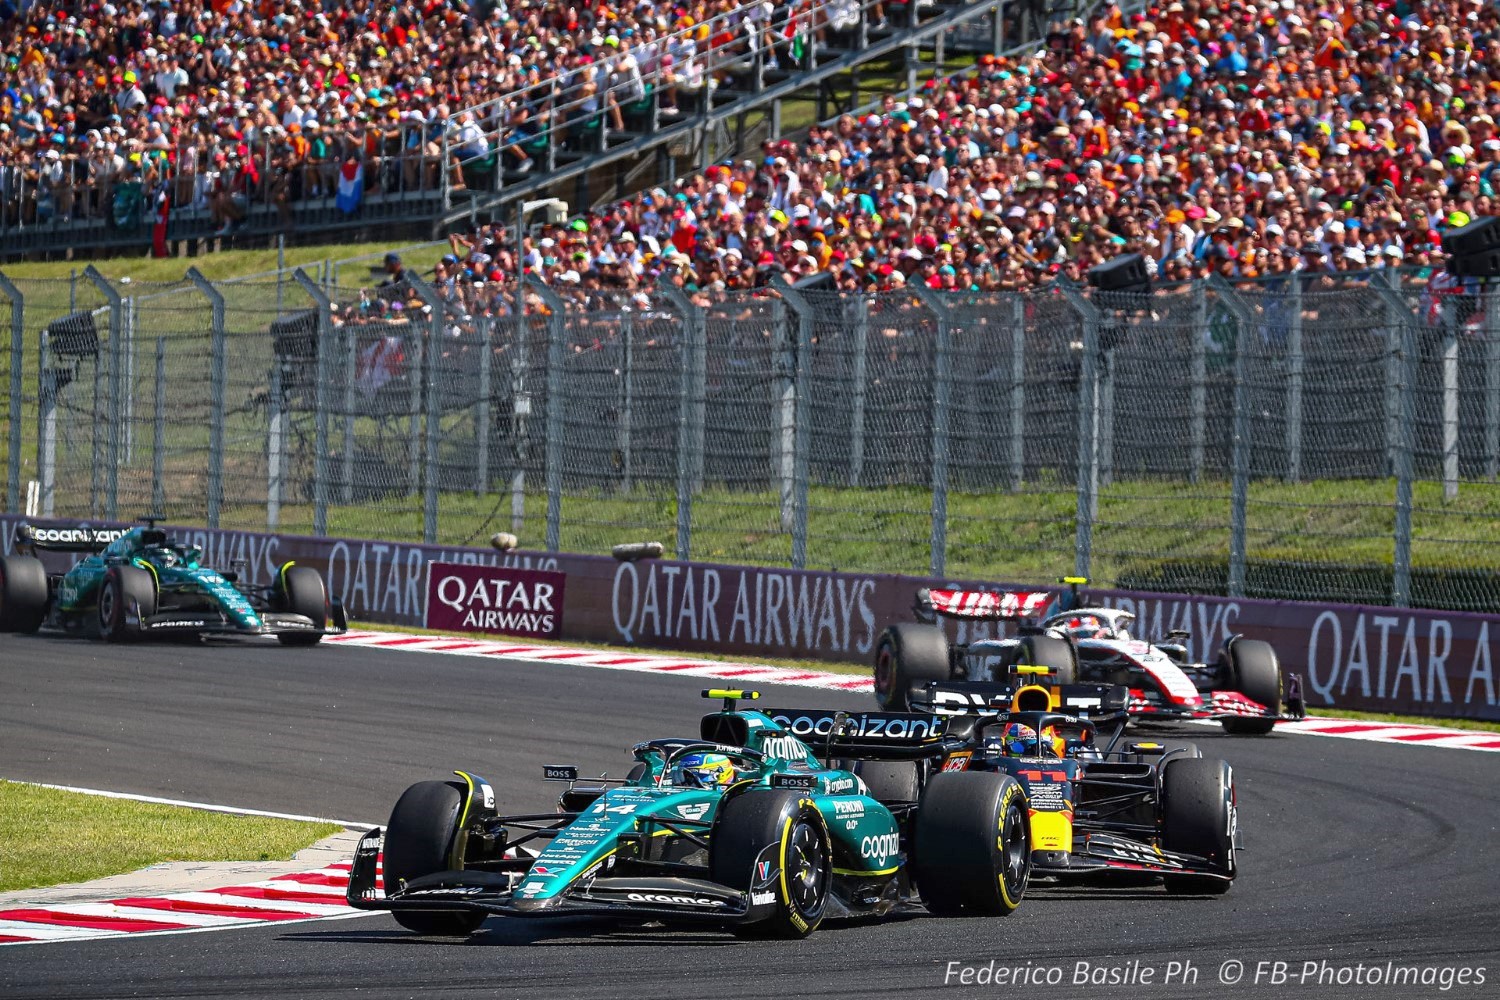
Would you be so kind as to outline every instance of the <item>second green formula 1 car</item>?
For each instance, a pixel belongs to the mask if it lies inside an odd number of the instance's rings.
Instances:
[[[462,771],[459,781],[428,781],[411,786],[396,803],[385,832],[370,830],[356,851],[346,898],[357,908],[390,910],[401,925],[424,934],[468,934],[489,916],[528,917],[591,915],[718,924],[775,936],[803,937],[831,917],[882,914],[919,901],[936,914],[1007,915],[1020,903],[1029,879],[1031,856],[1027,801],[1021,785],[1007,773],[933,773],[921,786],[914,778],[971,741],[940,718],[915,714],[736,710],[736,699],[759,697],[753,692],[710,690],[704,696],[725,699],[723,710],[703,717],[697,738],[655,739],[634,746],[635,768],[624,780],[581,782],[571,765],[548,766],[545,777],[570,782],[554,814],[502,815],[491,783]],[[869,785],[855,770],[871,762],[884,763]],[[383,847],[384,893],[376,887],[376,866]],[[884,780],[904,768],[911,782]]]
[[[328,599],[324,582],[317,570],[288,563],[280,567],[272,584],[258,586],[242,581],[234,570],[220,571],[201,565],[201,551],[181,543],[149,519],[147,526],[130,528],[20,525],[16,536],[17,554],[0,558],[0,632],[46,631],[98,636],[113,642],[173,636],[275,636],[283,645],[315,645],[324,635],[343,632],[348,624],[341,604]],[[63,573],[49,573],[38,554],[48,552],[80,553],[83,557]]]

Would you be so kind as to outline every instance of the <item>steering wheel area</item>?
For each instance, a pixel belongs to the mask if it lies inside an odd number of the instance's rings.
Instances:
[[[636,760],[644,762],[654,756],[660,758],[662,762],[656,778],[656,787],[662,787],[673,769],[674,764],[682,758],[697,753],[717,753],[737,761],[745,761],[749,766],[741,769],[747,771],[753,770],[758,778],[764,771],[766,756],[761,752],[745,747],[740,747],[700,740],[672,739],[658,739],[637,744],[632,751]]]

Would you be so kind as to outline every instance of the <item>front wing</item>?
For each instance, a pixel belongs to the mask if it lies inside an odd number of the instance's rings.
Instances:
[[[320,628],[307,618],[297,614],[268,612],[260,614],[262,625],[257,628],[248,628],[240,625],[221,612],[211,611],[194,611],[190,612],[171,612],[145,617],[141,622],[143,635],[162,636],[183,633],[208,636],[273,636],[287,634],[316,635],[341,635],[347,629],[335,623],[331,628]]]
[[[1203,692],[1205,703],[1200,706],[1185,706],[1139,696],[1133,691],[1127,709],[1129,716],[1138,721],[1222,721],[1245,718],[1270,719],[1277,722],[1303,720],[1306,716],[1305,704],[1302,699],[1300,677],[1290,673],[1287,680],[1284,712],[1277,714],[1268,713],[1264,706],[1235,691],[1213,690]]]
[[[395,893],[381,893],[376,887],[376,868],[383,835],[379,828],[367,832],[356,849],[345,899],[351,907],[367,910],[464,911],[525,918],[596,916],[730,923],[746,922],[768,916],[775,904],[769,899],[756,904],[758,894],[734,890],[701,878],[585,877],[564,895],[543,900],[526,899],[525,875],[472,870],[439,872],[416,879]]]
[[[1033,857],[1033,873],[1038,876],[1080,876],[1113,873],[1144,873],[1162,875],[1183,875],[1206,876],[1231,881],[1233,876],[1198,856],[1162,850],[1133,839],[1102,832],[1090,832],[1076,838],[1072,852],[1045,858]]]

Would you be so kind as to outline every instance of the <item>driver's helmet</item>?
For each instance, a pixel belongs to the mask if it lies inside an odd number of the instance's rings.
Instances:
[[[1002,736],[1002,752],[1008,756],[1025,757],[1036,757],[1046,755],[1061,757],[1065,756],[1066,742],[1056,731],[1054,727],[1043,727],[1039,741],[1037,730],[1020,722],[1014,722],[1007,725]]]
[[[1109,632],[1104,623],[1095,615],[1083,615],[1070,618],[1065,627],[1068,634],[1075,638],[1109,638]]]
[[[177,565],[179,558],[175,550],[167,546],[154,546],[147,550],[147,557],[162,568],[171,568]]]
[[[735,780],[735,769],[727,756],[715,753],[694,753],[683,757],[677,762],[672,775],[673,784],[681,786],[712,788],[725,788]]]

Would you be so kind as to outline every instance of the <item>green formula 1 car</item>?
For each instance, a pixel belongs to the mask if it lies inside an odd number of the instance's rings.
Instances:
[[[346,898],[354,908],[391,910],[399,924],[423,934],[469,934],[490,915],[533,918],[584,915],[715,924],[776,936],[803,937],[832,917],[882,914],[918,901],[931,912],[1005,915],[1017,907],[1028,884],[1031,860],[1028,803],[1021,785],[1010,774],[936,771],[952,755],[969,756],[973,740],[936,716],[910,714],[735,710],[736,699],[759,697],[753,692],[709,690],[704,696],[725,699],[723,710],[703,717],[698,738],[655,739],[634,746],[635,766],[627,779],[580,782],[572,765],[547,766],[545,777],[569,782],[554,813],[502,816],[492,784],[464,771],[460,781],[428,781],[411,786],[396,803],[386,830],[366,833],[356,851]],[[375,874],[383,848],[383,893]]]
[[[150,518],[146,526],[129,528],[66,527],[19,525],[14,555],[0,558],[0,632],[54,631],[99,636],[114,642],[164,636],[274,636],[285,645],[315,645],[324,635],[343,632],[348,625],[341,604],[328,601],[324,582],[316,570],[286,563],[269,586],[242,583],[234,571],[218,571],[200,565],[201,550],[175,541]],[[85,555],[65,573],[49,573],[37,553],[52,551]]]

